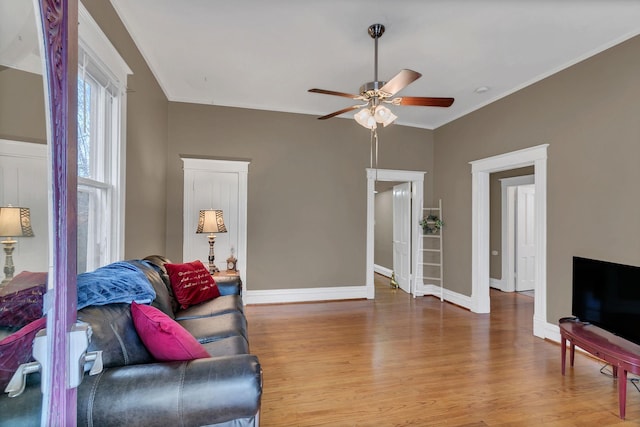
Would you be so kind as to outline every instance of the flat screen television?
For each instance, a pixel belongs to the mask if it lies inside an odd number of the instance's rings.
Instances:
[[[640,267],[620,264],[604,261],[578,257],[573,257],[573,286],[572,313],[579,321],[590,323],[635,343],[640,344]]]

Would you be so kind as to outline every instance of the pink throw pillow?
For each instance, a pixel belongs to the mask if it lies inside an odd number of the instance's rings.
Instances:
[[[135,328],[142,341],[154,358],[160,361],[183,361],[210,357],[205,348],[185,329],[174,320],[158,309],[151,306],[143,305],[132,302],[131,307],[131,312]]]
[[[46,317],[43,317],[28,324],[16,332],[0,341],[0,392],[4,391],[11,378],[19,366],[24,363],[34,360],[32,356],[32,343],[38,331],[46,327]]]
[[[167,271],[174,294],[183,309],[196,304],[216,298],[221,295],[213,278],[206,267],[198,260],[192,262],[180,264],[174,264],[168,263],[164,265]]]

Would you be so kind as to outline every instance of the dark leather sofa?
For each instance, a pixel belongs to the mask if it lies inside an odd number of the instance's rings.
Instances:
[[[231,278],[216,278],[222,296],[180,311],[172,292],[169,279],[163,266],[167,259],[160,256],[151,256],[144,259],[131,261],[144,272],[156,291],[156,298],[151,304],[173,318],[193,335],[204,346],[211,357],[183,362],[157,362],[148,352],[138,336],[132,321],[129,304],[112,304],[86,307],[78,312],[78,320],[90,323],[93,332],[89,351],[103,350],[104,371],[92,377],[86,372],[78,391],[78,426],[209,426],[224,427],[258,426],[262,391],[262,371],[257,357],[249,353],[246,322],[238,281]],[[16,398],[0,395],[0,426],[35,426],[40,424],[42,394],[40,390],[39,373],[28,375],[26,391]]]

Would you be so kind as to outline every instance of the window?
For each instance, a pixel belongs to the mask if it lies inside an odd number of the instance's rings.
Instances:
[[[124,220],[124,176],[125,118],[126,93],[125,89],[126,75],[132,73],[85,9],[80,5],[78,88],[78,130],[78,191],[77,222],[78,244],[77,265],[78,273],[93,270],[98,267],[123,258]]]

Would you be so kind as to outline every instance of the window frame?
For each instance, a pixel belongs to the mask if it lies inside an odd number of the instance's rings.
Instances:
[[[111,128],[106,130],[112,135],[110,147],[107,147],[108,153],[105,157],[104,172],[109,178],[108,210],[106,212],[110,219],[111,228],[105,235],[103,263],[113,262],[124,258],[125,205],[126,173],[126,112],[127,98],[126,87],[127,77],[132,71],[83,5],[79,2],[78,16],[79,20],[78,35],[79,61],[85,53],[110,82],[109,89],[113,96],[113,101],[109,113],[111,117]],[[78,176],[78,192],[82,185],[97,188],[104,186],[102,182]],[[105,224],[107,221],[98,221]]]

